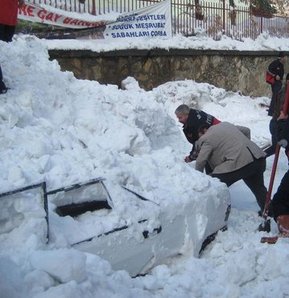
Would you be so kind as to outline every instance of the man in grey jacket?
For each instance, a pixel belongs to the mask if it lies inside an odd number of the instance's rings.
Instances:
[[[267,190],[264,184],[264,179],[263,174],[266,167],[265,153],[256,144],[249,139],[233,124],[226,122],[222,122],[217,125],[209,127],[205,125],[199,129],[198,152],[198,156],[196,160],[196,170],[203,172],[203,171],[207,162],[210,166],[212,170],[210,175],[219,179],[228,186],[242,179],[254,194],[261,211],[263,211],[265,205]]]

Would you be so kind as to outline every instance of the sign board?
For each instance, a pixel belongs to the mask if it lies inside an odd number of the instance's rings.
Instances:
[[[104,38],[107,39],[137,38],[140,37],[150,38],[157,37],[171,37],[171,6],[170,1],[167,0],[162,2],[143,8],[131,13],[119,16],[115,23],[109,24],[106,27],[104,31]]]
[[[128,13],[123,14],[113,13],[106,14],[99,16],[95,16],[85,13],[80,13],[70,12],[42,4],[25,4],[19,8],[18,18],[24,20],[51,25],[75,29],[81,29],[98,28],[102,33],[102,38],[107,39],[139,38],[170,37],[172,36],[171,29],[171,5],[170,0],[166,0]]]

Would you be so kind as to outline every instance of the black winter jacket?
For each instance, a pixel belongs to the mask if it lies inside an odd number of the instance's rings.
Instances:
[[[281,62],[280,59],[277,59],[275,60],[269,64],[269,65],[268,69],[270,73],[276,76],[277,75],[279,75],[281,81],[283,80],[284,72],[284,66]]]
[[[206,113],[203,111],[194,109],[190,109],[188,119],[186,123],[183,127],[183,131],[187,139],[193,146],[191,153],[192,154],[194,150],[195,143],[198,139],[199,138],[198,133],[199,128],[206,124],[210,126],[216,124],[220,122],[218,119],[211,115]]]

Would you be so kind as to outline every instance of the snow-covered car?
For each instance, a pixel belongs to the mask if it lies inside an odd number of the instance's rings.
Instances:
[[[201,207],[196,208],[196,202],[192,200],[180,206],[178,212],[169,206],[163,206],[146,198],[133,190],[121,185],[117,194],[124,196],[131,208],[116,208],[114,200],[103,178],[97,178],[87,182],[47,191],[45,182],[6,193],[0,195],[1,208],[8,208],[7,217],[0,220],[6,223],[6,232],[12,231],[15,226],[19,226],[25,208],[23,203],[19,210],[19,200],[33,198],[33,206],[39,205],[34,212],[42,208],[45,212],[40,212],[45,220],[47,227],[45,234],[50,245],[57,247],[60,243],[84,252],[95,254],[109,261],[114,270],[125,270],[132,276],[145,274],[153,267],[164,262],[168,258],[181,254],[188,249],[192,249],[193,253],[198,256],[204,245],[210,241],[219,230],[226,229],[230,208],[228,192],[220,192],[217,198],[213,196],[202,197]],[[31,212],[28,203],[26,212]],[[40,195],[36,195],[37,190]]]

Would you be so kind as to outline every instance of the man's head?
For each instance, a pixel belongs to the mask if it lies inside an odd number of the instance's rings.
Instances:
[[[200,137],[206,133],[210,126],[211,125],[205,124],[203,125],[200,127],[199,126],[198,133],[199,137]]]
[[[284,52],[279,52],[278,57],[278,58],[280,61],[280,62],[284,64],[286,60],[286,56]]]
[[[178,106],[176,110],[175,109],[175,114],[178,119],[180,123],[185,124],[186,124],[187,120],[189,115],[190,109],[187,105],[183,104],[179,106]]]

